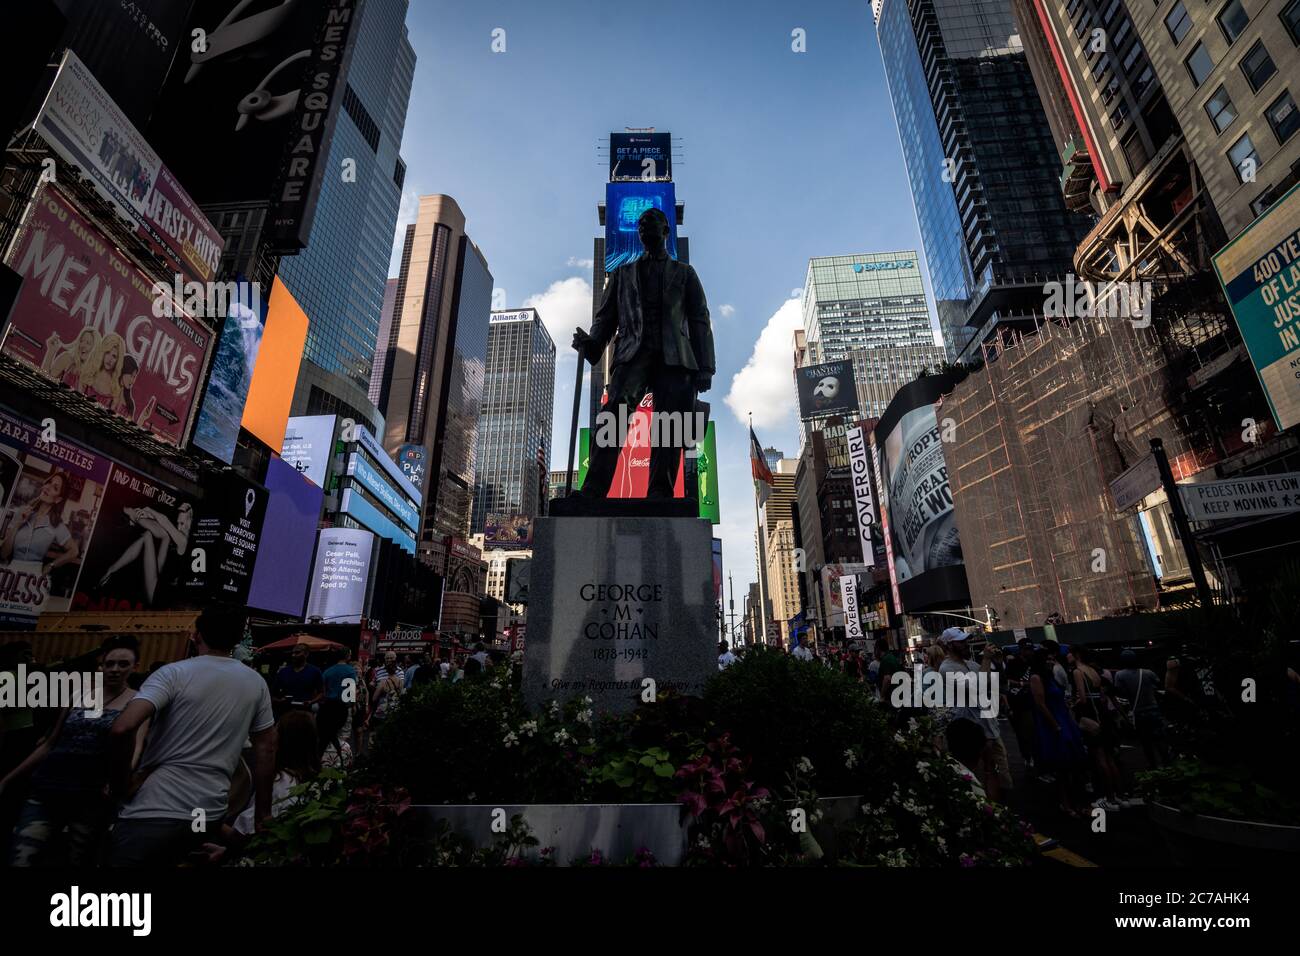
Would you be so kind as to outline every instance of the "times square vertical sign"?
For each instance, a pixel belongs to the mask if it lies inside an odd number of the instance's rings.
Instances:
[[[310,64],[305,73],[303,93],[286,146],[280,173],[275,186],[269,233],[278,252],[296,252],[306,246],[311,229],[315,203],[325,171],[329,140],[340,98],[339,79],[350,57],[349,37],[358,14],[359,0],[327,0],[324,6],[316,40],[311,49]]]

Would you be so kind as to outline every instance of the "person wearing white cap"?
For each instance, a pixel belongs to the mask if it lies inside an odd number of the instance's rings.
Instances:
[[[949,708],[952,719],[963,718],[970,719],[981,727],[984,732],[987,744],[984,760],[985,771],[983,783],[990,799],[1000,800],[1004,792],[1013,786],[1006,749],[1001,739],[996,717],[982,717],[978,704],[974,706],[968,701],[966,706]],[[942,632],[939,642],[946,648],[947,656],[939,668],[941,674],[990,672],[992,659],[986,654],[982,666],[978,668],[970,662],[969,635],[961,628],[951,627]]]

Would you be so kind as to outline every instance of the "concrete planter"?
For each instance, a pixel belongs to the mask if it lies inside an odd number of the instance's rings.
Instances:
[[[1300,861],[1300,826],[1288,826],[1201,815],[1154,803],[1149,805],[1149,819],[1160,831],[1174,858],[1179,864],[1218,865],[1237,866],[1284,863],[1293,866]]]
[[[408,812],[430,835],[439,820],[446,820],[455,831],[469,838],[479,847],[490,846],[497,835],[492,830],[494,811],[500,806],[507,819],[520,814],[540,844],[527,855],[535,859],[541,848],[554,846],[554,857],[562,867],[575,858],[585,858],[596,848],[606,859],[621,862],[646,846],[661,865],[674,866],[681,864],[687,849],[687,826],[681,819],[681,805],[674,804],[643,804],[413,805]]]

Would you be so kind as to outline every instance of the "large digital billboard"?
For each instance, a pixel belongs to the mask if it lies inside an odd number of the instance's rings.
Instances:
[[[883,506],[888,512],[887,531],[891,539],[892,563],[904,612],[969,600],[960,542],[935,404],[952,386],[951,375],[923,377],[901,388],[876,426],[874,436],[881,455]]]
[[[1215,268],[1280,430],[1300,423],[1300,379],[1295,372],[1300,359],[1300,185],[1295,186],[1214,257]]]
[[[669,257],[677,259],[677,229],[675,205],[675,186],[670,182],[610,182],[606,187],[605,252],[605,270],[610,274],[617,268],[640,257],[643,252],[637,226],[640,217],[648,208],[657,208],[665,214],[670,226],[667,248]]]
[[[203,283],[213,278],[219,265],[224,240],[154,151],[74,53],[67,51],[51,90],[37,118],[35,128],[51,147],[90,178],[96,190],[127,218],[134,222],[144,239],[171,264],[172,270]]]
[[[264,486],[250,482],[232,471],[206,477],[203,501],[199,506],[190,543],[191,552],[200,551],[203,559],[192,562],[183,583],[194,601],[199,604],[214,600],[233,605],[246,605],[257,553],[260,547],[269,494]]]
[[[192,443],[228,465],[233,461],[240,427],[260,348],[265,321],[265,314],[260,295],[255,294],[255,287],[247,281],[239,281],[236,287],[236,294],[230,302],[195,425]]]
[[[263,527],[262,540],[256,559],[248,600],[249,607],[281,614],[297,619],[302,617],[311,576],[313,552],[324,495],[323,490],[285,461],[273,457],[269,463],[265,484],[270,496]]]
[[[484,533],[484,549],[531,549],[533,542],[533,518],[527,515],[515,514],[493,514],[487,514]]]
[[[277,453],[281,451],[288,422],[290,409],[307,335],[308,317],[278,276],[273,283],[262,340],[241,423],[242,427]]]
[[[264,235],[274,252],[295,253],[306,245],[335,122],[345,90],[340,78],[347,68],[361,2],[349,0],[196,0],[186,31],[204,41],[190,43],[176,59],[153,114],[148,134],[183,181],[203,203],[270,202]],[[195,144],[195,123],[202,123],[208,144],[200,148]]]
[[[371,532],[357,529],[332,528],[319,531],[305,619],[320,618],[325,623],[359,623],[367,610],[366,604],[371,562],[375,538]]]
[[[174,298],[155,298],[152,280],[120,255],[110,240],[92,226],[57,189],[46,187],[37,196],[9,262],[24,279],[2,347],[5,353],[174,445],[182,445],[187,435],[199,383],[214,336],[204,324],[186,315]]]
[[[800,410],[800,417],[804,420],[839,414],[857,415],[858,403],[853,365],[851,361],[839,361],[795,368],[795,372]]]
[[[623,181],[666,181],[672,178],[671,134],[664,132],[616,132],[610,134],[609,149],[609,178],[610,182]]]
[[[325,485],[330,461],[333,456],[337,417],[333,415],[297,416],[288,419],[280,455],[284,462],[322,489]]]
[[[182,586],[192,559],[190,545],[195,529],[196,502],[190,497],[139,472],[115,464],[104,491],[101,507],[76,589],[72,609],[80,611],[134,611],[167,609],[192,602]]]
[[[0,411],[0,627],[32,629],[42,611],[68,611],[112,467],[109,461],[91,450],[60,440],[47,441],[42,427]]]
[[[424,447],[418,444],[406,444],[399,446],[395,459],[402,472],[417,490],[422,490],[425,471],[425,459],[426,455]]]

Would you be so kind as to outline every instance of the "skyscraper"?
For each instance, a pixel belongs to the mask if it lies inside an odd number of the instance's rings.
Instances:
[[[797,460],[779,458],[773,471],[773,485],[761,507],[761,530],[765,537],[763,554],[766,560],[767,597],[771,603],[774,638],[778,636],[782,644],[788,644],[790,632],[790,619],[802,609],[799,597],[799,576],[795,568],[795,525],[798,506],[796,486]]]
[[[491,313],[487,359],[478,429],[479,442],[471,532],[482,533],[489,514],[521,514],[533,516],[543,513],[542,491],[549,454],[553,412],[556,347],[535,308]],[[538,448],[544,449],[539,464]]]
[[[864,418],[879,418],[900,388],[916,379],[922,370],[937,371],[947,358],[944,348],[930,343],[904,346],[879,347],[851,350],[846,357],[852,360],[860,413]]]
[[[405,123],[416,59],[404,25],[409,0],[369,0],[361,6],[354,51],[341,84],[342,107],[330,146],[309,245],[302,253],[281,260],[279,274],[311,319],[293,406],[295,415],[335,413],[363,422],[377,431],[382,422],[369,393],[392,244],[406,168],[398,153]]]
[[[391,332],[393,317],[396,310],[398,279],[394,277],[386,281],[377,337],[374,360],[371,369],[368,396],[370,402],[378,409],[382,390],[383,375],[387,357],[387,345]]]
[[[810,364],[845,359],[851,350],[879,346],[933,345],[933,337],[918,256],[913,250],[844,256],[810,258],[803,297],[804,327]]]
[[[444,195],[420,196],[417,220],[406,231],[380,391],[379,411],[385,416],[384,448],[396,457],[404,446],[413,445],[424,450],[426,466],[425,496],[418,552],[441,573],[446,569],[449,539],[468,537],[474,478],[478,420],[483,394],[493,279],[484,256],[465,233],[465,217],[454,199]]]
[[[880,46],[945,344],[952,358],[970,358],[978,344],[1009,324],[1029,324],[1042,307],[1042,283],[1071,271],[1074,250],[1089,228],[1086,220],[1068,213],[1060,192],[1060,163],[1008,0],[884,0],[873,4]]]

